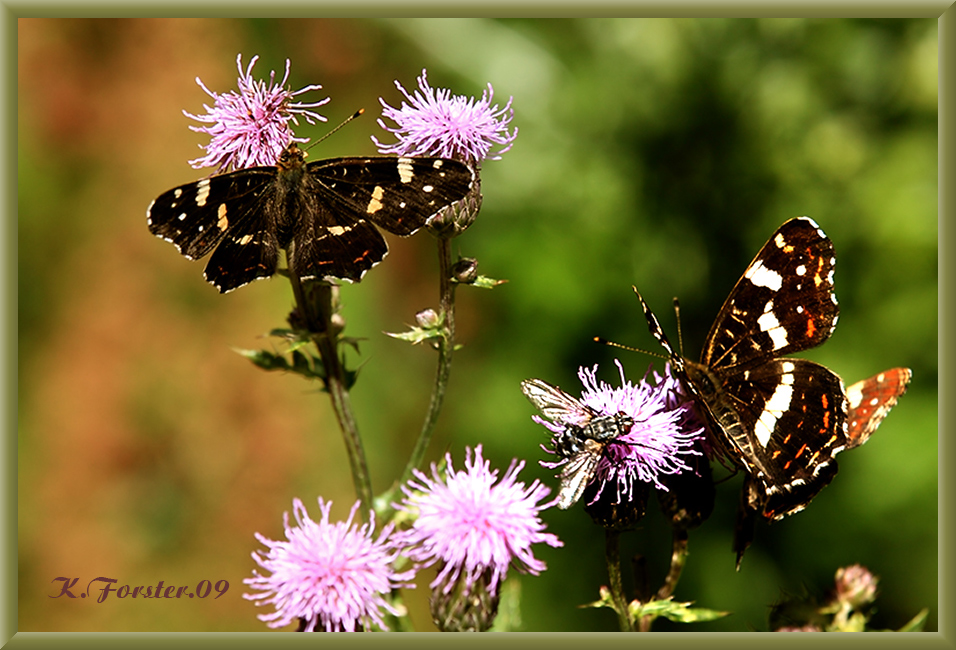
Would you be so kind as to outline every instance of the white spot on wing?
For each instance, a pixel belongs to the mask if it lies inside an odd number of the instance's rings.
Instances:
[[[862,382],[848,387],[846,393],[850,408],[856,409],[861,402],[863,397],[862,388]]]
[[[781,325],[772,311],[768,311],[761,316],[757,321],[762,331],[766,333],[771,337],[774,346],[774,350],[778,350],[786,346],[788,342],[786,330],[780,326]]]
[[[209,179],[205,179],[198,182],[196,186],[197,188],[196,204],[201,207],[204,207],[209,195],[210,187]]]
[[[782,276],[778,273],[764,266],[762,262],[758,261],[748,269],[745,275],[754,285],[765,287],[777,292],[782,286]]]
[[[218,209],[218,219],[217,226],[220,230],[224,231],[228,228],[227,207],[225,203],[221,203]]]
[[[776,388],[773,394],[766,404],[756,424],[754,431],[759,443],[765,448],[769,441],[777,422],[782,414],[789,409],[792,399],[793,391],[792,384],[795,377],[791,374],[781,375],[781,383]]]
[[[376,186],[372,192],[372,196],[366,208],[366,212],[369,214],[373,214],[383,208],[383,205],[381,201],[384,195],[384,189],[380,186]],[[399,165],[399,169],[401,169],[401,165]]]
[[[412,160],[408,158],[399,158],[397,168],[401,182],[407,184],[413,179],[414,175],[412,164]]]

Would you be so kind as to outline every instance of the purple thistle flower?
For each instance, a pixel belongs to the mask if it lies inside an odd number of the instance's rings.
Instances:
[[[411,528],[394,534],[394,544],[402,547],[402,553],[422,567],[438,565],[438,576],[429,584],[433,591],[433,615],[438,601],[454,592],[466,597],[478,592],[478,596],[467,601],[482,600],[486,594],[496,603],[498,587],[505,578],[510,564],[520,571],[537,575],[547,567],[532,554],[531,544],[545,543],[553,547],[563,546],[554,534],[543,532],[545,526],[538,514],[552,503],[538,504],[551,490],[536,480],[529,486],[515,480],[525,463],[513,460],[504,476],[498,482],[498,474],[482,456],[480,444],[474,450],[466,449],[465,470],[454,471],[450,455],[446,455],[447,466],[444,478],[433,463],[431,477],[416,469],[414,479],[402,488],[407,497],[396,507],[416,516]]]
[[[318,523],[310,519],[303,503],[297,498],[292,502],[297,526],[290,526],[288,511],[284,515],[286,541],[273,541],[256,532],[256,537],[269,550],[253,552],[252,557],[269,575],[261,575],[254,570],[254,577],[242,581],[262,593],[242,594],[245,599],[256,601],[256,605],[273,604],[275,612],[257,616],[274,629],[302,620],[306,632],[319,628],[329,632],[367,629],[373,624],[386,630],[381,612],[383,608],[394,616],[399,613],[384,597],[394,588],[407,586],[415,570],[399,573],[392,568],[398,552],[386,541],[393,528],[388,526],[373,540],[373,522],[359,526],[352,523],[359,504],[353,506],[346,522],[329,523],[329,515],[332,504],[319,497],[318,502],[322,517]]]
[[[621,387],[615,388],[596,379],[597,365],[590,369],[580,368],[578,375],[584,386],[581,402],[603,415],[624,413],[635,421],[629,432],[616,438],[606,445],[595,470],[593,480],[599,486],[590,503],[596,503],[609,483],[615,485],[617,502],[633,500],[638,482],[654,485],[657,489],[668,491],[660,476],[678,474],[692,470],[685,457],[700,454],[694,447],[695,442],[703,436],[704,428],[693,415],[692,403],[684,396],[679,382],[666,365],[664,377],[654,374],[654,383],[649,382],[650,368],[639,384],[633,384],[625,378],[622,365],[616,360],[621,379]],[[534,420],[558,435],[565,431],[564,425],[533,416]],[[541,461],[542,467],[555,468],[566,464],[567,458],[556,462]]]
[[[412,95],[396,80],[396,85],[408,101],[399,109],[390,106],[380,97],[384,117],[396,123],[397,127],[391,128],[379,117],[378,124],[398,138],[398,142],[387,146],[371,136],[381,153],[405,156],[436,156],[457,159],[473,165],[489,157],[490,150],[496,145],[502,146],[490,159],[497,160],[510,149],[517,135],[517,127],[510,134],[507,127],[513,118],[512,97],[503,109],[491,104],[494,92],[490,82],[479,100],[459,95],[453,95],[449,89],[434,89],[427,83],[427,73],[424,69],[418,80],[419,89]]]
[[[237,58],[239,92],[218,94],[208,89],[197,76],[196,81],[214,101],[213,107],[203,104],[208,114],[196,115],[183,111],[186,116],[210,126],[189,126],[193,131],[210,134],[212,140],[204,147],[206,155],[189,162],[194,168],[217,167],[219,172],[261,165],[274,165],[284,148],[293,142],[307,142],[306,138],[295,138],[289,123],[298,124],[297,116],[301,115],[310,125],[327,118],[311,110],[328,102],[328,97],[318,102],[308,103],[292,101],[297,96],[310,91],[321,89],[321,85],[310,85],[293,92],[285,87],[290,72],[290,60],[286,61],[285,75],[279,84],[275,84],[275,71],[271,71],[269,82],[253,80],[252,70],[259,56],[254,56],[244,72],[242,68],[240,54]]]
[[[804,626],[787,626],[779,628],[774,631],[778,632],[821,632],[822,630],[818,627],[812,624],[808,624]]]

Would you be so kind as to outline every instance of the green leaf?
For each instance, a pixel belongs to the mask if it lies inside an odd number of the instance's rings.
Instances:
[[[413,344],[417,344],[429,340],[444,337],[444,328],[440,325],[435,327],[423,328],[414,325],[408,331],[400,333],[395,333],[385,332],[389,336],[401,340],[409,341]]]
[[[250,360],[257,366],[266,370],[289,370],[289,365],[284,357],[262,350],[255,350],[235,349],[236,352]]]
[[[701,608],[691,607],[692,602],[677,602],[669,598],[665,600],[653,600],[645,604],[641,604],[634,601],[630,604],[631,616],[636,620],[649,616],[656,618],[663,617],[674,622],[683,623],[701,622],[715,620],[727,616],[730,612]]]
[[[491,289],[508,282],[508,280],[498,280],[484,276],[479,276],[469,285],[481,288]]]
[[[298,350],[292,350],[291,355],[291,362],[283,355],[277,354],[263,350],[252,350],[236,349],[235,351],[248,359],[257,366],[265,370],[290,372],[298,374],[310,380],[314,379],[325,380],[324,366],[319,358],[305,354]],[[355,373],[346,372],[346,382],[354,383]]]

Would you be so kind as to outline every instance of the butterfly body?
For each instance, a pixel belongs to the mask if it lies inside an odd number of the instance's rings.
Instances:
[[[811,219],[798,217],[783,224],[758,253],[724,302],[705,340],[699,363],[685,359],[673,349],[656,318],[638,292],[650,331],[667,351],[673,368],[707,420],[712,444],[727,461],[747,472],[753,501],[761,504],[773,499],[778,506],[771,514],[775,519],[801,510],[836,475],[835,455],[847,446],[847,399],[841,378],[820,364],[784,356],[820,345],[831,335],[838,319],[838,307],[833,287],[834,250],[831,241]]]
[[[615,439],[630,432],[634,424],[633,418],[622,412],[611,414],[603,414],[558,388],[538,378],[522,381],[521,387],[523,392],[545,417],[563,428],[552,437],[553,452],[562,460],[557,464],[563,467],[559,477],[558,507],[565,510],[578,501],[594,475],[606,445]]]
[[[472,187],[475,172],[462,162],[439,158],[352,157],[305,162],[305,154],[294,142],[283,151],[276,165],[247,168],[186,184],[163,193],[148,207],[147,220],[150,232],[174,244],[187,259],[200,259],[215,248],[205,270],[205,278],[223,293],[276,273],[280,248],[287,251],[290,271],[302,279],[357,281],[387,254],[388,246],[376,226],[403,237],[414,233],[442,208],[464,197]]]

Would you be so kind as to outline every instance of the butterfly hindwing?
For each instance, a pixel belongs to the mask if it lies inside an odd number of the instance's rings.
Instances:
[[[386,256],[388,247],[380,232],[365,218],[349,218],[340,213],[324,211],[303,221],[294,234],[293,247],[289,256],[292,269],[301,279],[312,279],[335,278],[350,282],[359,281],[366,272]],[[322,205],[315,205],[312,210],[320,209]]]
[[[801,509],[836,475],[836,461],[819,471],[815,481],[787,492],[772,493],[751,474],[746,475],[737,516],[734,541],[738,569],[743,555],[753,539],[756,513],[770,519],[778,519]],[[850,449],[861,445],[866,442],[906,390],[913,373],[907,368],[892,368],[849,386],[846,390],[848,404],[847,419],[846,448]]]
[[[722,377],[722,393],[709,401],[707,408],[724,434],[718,441],[748,471],[756,475],[773,491],[803,482],[813,482],[815,477],[847,443],[844,433],[847,407],[840,378],[827,368],[808,360],[784,358],[772,360],[736,375]]]
[[[846,389],[849,404],[847,440],[849,449],[864,444],[896,403],[901,395],[905,392],[912,376],[911,370],[907,368],[892,368],[867,379],[857,382]]]
[[[230,227],[211,256],[204,271],[204,278],[216,287],[220,292],[225,293],[255,280],[267,278],[273,275],[277,269],[279,253],[279,244],[274,227],[270,227],[273,217],[272,213],[264,212],[261,219],[249,213],[244,213],[237,223]]]

